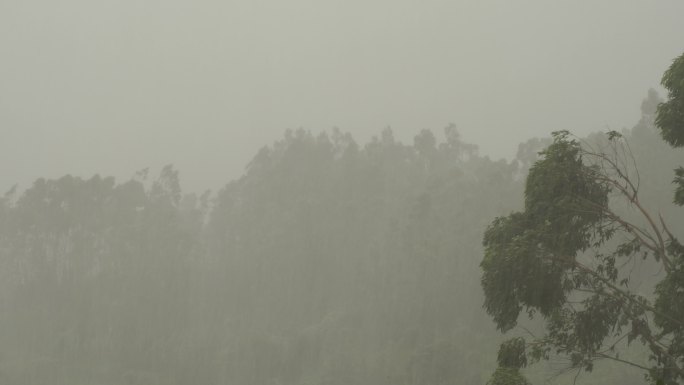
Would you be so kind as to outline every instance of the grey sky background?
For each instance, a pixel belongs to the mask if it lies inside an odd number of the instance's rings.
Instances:
[[[57,177],[67,173],[87,177],[95,173],[127,179],[139,169],[173,163],[179,169],[186,190],[217,189],[239,175],[258,149],[281,137],[285,129],[302,127],[316,132],[338,126],[363,142],[390,125],[401,140],[408,141],[422,128],[431,128],[437,135],[450,121],[456,124],[465,140],[479,145],[482,152],[496,158],[513,156],[519,142],[565,128],[578,134],[632,126],[639,119],[639,106],[649,87],[657,87],[663,71],[684,49],[684,0],[636,1],[531,1],[277,0],[195,1],[165,0],[0,0],[0,187],[4,191],[16,182],[26,188],[36,177]]]

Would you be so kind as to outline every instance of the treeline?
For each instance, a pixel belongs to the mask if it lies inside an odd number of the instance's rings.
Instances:
[[[178,172],[168,165],[155,179],[142,172],[135,179],[121,183],[97,176],[87,179],[68,176],[55,180],[38,180],[26,192],[10,191],[0,203],[0,382],[16,384],[341,384],[483,384],[492,371],[499,335],[481,308],[480,270],[482,233],[492,218],[520,208],[525,172],[545,143],[544,139],[527,141],[512,162],[479,156],[476,147],[461,140],[454,126],[448,126],[439,139],[425,129],[408,145],[395,140],[389,128],[363,146],[338,129],[317,136],[305,130],[289,131],[280,140],[258,152],[243,175],[216,194],[192,195],[181,192]],[[671,175],[661,166],[675,159],[656,136],[646,105],[642,123],[629,132],[636,158],[647,159],[643,180]],[[651,192],[656,197],[672,195],[666,190]]]

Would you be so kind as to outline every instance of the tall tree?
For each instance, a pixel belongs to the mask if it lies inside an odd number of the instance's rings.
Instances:
[[[547,359],[554,353],[567,356],[573,369],[592,371],[595,360],[606,359],[643,369],[652,382],[658,384],[684,384],[684,300],[680,293],[684,292],[684,248],[670,230],[660,213],[651,212],[642,200],[641,180],[632,149],[621,134],[609,131],[607,142],[581,143],[566,132],[555,132],[552,143],[531,168],[526,182],[524,210],[494,220],[485,233],[482,284],[485,294],[485,308],[502,332],[508,331],[518,324],[520,312],[526,311],[531,318],[538,313],[545,322],[545,334],[525,346],[532,361]],[[674,147],[684,146],[684,54],[676,59],[663,76],[662,84],[670,92],[668,101],[660,103],[654,91],[642,105],[643,119],[632,133],[643,136],[655,111],[655,124],[661,131],[663,139]],[[636,282],[632,271],[637,257],[650,260],[662,268],[656,281]],[[647,362],[619,354],[636,340],[649,353]],[[684,168],[676,169],[675,204],[684,205]]]
[[[684,54],[675,59],[670,67],[664,74],[661,83],[668,91],[668,100],[659,104],[657,108],[657,115],[655,121],[658,128],[660,128],[663,139],[674,147],[680,147],[684,146]],[[675,171],[675,178],[673,182],[677,185],[674,200],[679,205],[684,205],[684,167],[678,167]]]
[[[684,146],[684,54],[674,59],[672,64],[664,74],[662,78],[661,83],[668,92],[668,100],[659,104],[657,108],[656,126],[660,128],[663,139],[676,148]]]
[[[527,345],[531,360],[548,359],[552,353],[567,356],[572,367],[590,372],[597,359],[608,359],[644,369],[653,382],[673,384],[684,382],[684,304],[678,292],[684,291],[684,250],[658,214],[650,212],[640,198],[639,176],[633,168],[630,148],[621,134],[612,131],[599,150],[572,138],[568,132],[556,132],[552,143],[532,167],[526,181],[524,210],[495,220],[485,232],[482,284],[485,294],[485,307],[501,331],[508,331],[517,325],[520,313],[539,314],[545,322],[545,334]],[[665,272],[654,286],[654,296],[642,294],[643,290],[630,274],[631,262],[638,257],[651,257]],[[623,340],[631,343],[637,340],[649,353],[650,362],[632,361],[620,355]],[[619,207],[630,206],[639,215],[633,216]]]

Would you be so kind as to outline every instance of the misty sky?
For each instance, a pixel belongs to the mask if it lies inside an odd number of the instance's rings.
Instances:
[[[465,140],[480,145],[482,152],[497,158],[513,156],[520,141],[564,128],[581,134],[596,130],[629,128],[638,120],[640,103],[650,87],[656,87],[665,68],[684,51],[684,1],[520,1],[286,0],[185,1],[175,0],[0,0],[0,188],[6,189],[18,181],[25,188],[35,177],[56,177],[68,173],[83,176],[99,173],[126,179],[139,169],[175,163],[187,190],[213,189],[238,176],[258,148],[280,138],[285,129],[301,127],[317,131],[337,126],[363,141],[390,125],[400,139],[408,141],[423,127],[438,133],[451,121],[457,125]]]

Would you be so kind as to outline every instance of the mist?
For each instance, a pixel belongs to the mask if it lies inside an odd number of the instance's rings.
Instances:
[[[181,1],[115,2],[70,1],[57,3],[44,1],[4,2],[0,7],[0,44],[3,48],[0,76],[0,125],[4,137],[0,149],[5,189],[18,182],[27,187],[37,177],[57,177],[67,172],[87,176],[97,173],[127,178],[139,169],[173,163],[185,173],[184,184],[195,191],[221,187],[209,174],[217,170],[230,179],[239,177],[253,153],[290,129],[327,130],[337,126],[364,141],[388,125],[406,142],[420,129],[438,130],[454,122],[467,140],[479,145],[483,154],[511,159],[521,138],[547,135],[551,130],[570,129],[582,135],[596,130],[629,128],[639,117],[637,109],[646,90],[658,85],[660,75],[681,48],[681,1],[661,1],[649,5],[611,1],[594,4],[525,2],[432,2],[421,4],[406,1],[346,2],[185,2]]]
[[[654,123],[655,107],[668,93],[659,86],[663,73],[684,49],[684,3],[677,1],[640,2],[373,1],[94,1],[88,0],[0,2],[0,191],[5,192],[0,205],[0,383],[15,384],[485,384],[496,365],[496,348],[503,338],[484,309],[481,285],[482,237],[492,220],[524,207],[525,179],[556,130],[567,130],[588,143],[597,143],[597,132],[616,131],[629,140],[650,207],[664,215],[674,233],[684,231],[681,213],[672,203],[672,170],[683,163],[682,153],[663,144]],[[577,383],[643,384],[643,376],[607,364]],[[527,373],[534,383],[570,384],[574,381],[551,363]],[[648,264],[636,277],[646,287],[658,270]],[[539,331],[541,323],[530,320],[529,329]]]

